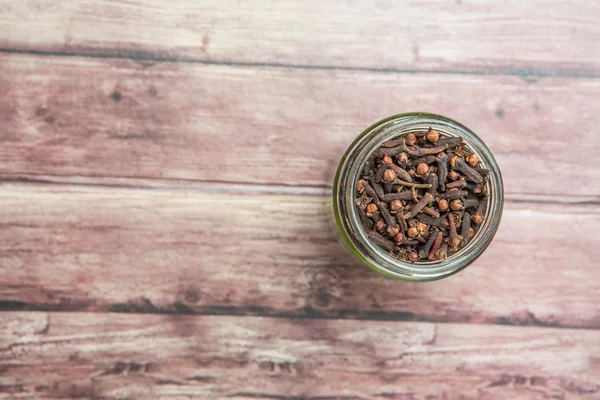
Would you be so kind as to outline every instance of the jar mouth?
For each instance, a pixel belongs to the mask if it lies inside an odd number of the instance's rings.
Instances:
[[[465,126],[449,118],[436,114],[416,112],[396,115],[380,121],[363,131],[349,147],[339,163],[333,186],[333,203],[336,222],[344,241],[354,255],[371,268],[385,275],[395,278],[413,281],[424,281],[440,279],[458,272],[466,267],[479,257],[491,242],[500,224],[503,206],[503,184],[501,174],[493,155],[481,139]],[[449,255],[447,259],[438,261],[420,260],[412,263],[401,260],[389,254],[369,240],[354,204],[357,180],[367,159],[384,142],[405,133],[428,131],[431,127],[447,137],[462,137],[468,149],[479,156],[482,166],[490,170],[488,181],[488,204],[486,217],[473,238],[464,247]]]

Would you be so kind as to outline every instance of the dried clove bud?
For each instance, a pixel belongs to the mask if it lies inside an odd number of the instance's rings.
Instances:
[[[447,211],[449,208],[449,202],[445,199],[438,199],[438,207],[440,211]]]
[[[406,221],[402,218],[397,218],[397,220],[399,224],[400,228],[402,232],[407,232],[408,228]]]
[[[383,197],[383,201],[390,202],[396,200],[410,200],[414,197],[413,196],[411,191],[407,190],[402,192],[385,194]]]
[[[446,153],[437,154],[436,161],[438,168],[438,181],[440,190],[445,191],[445,182],[448,175],[448,157]]]
[[[397,160],[399,164],[407,164],[409,161],[408,155],[404,152],[402,152],[397,156]]]
[[[386,169],[383,174],[382,176],[382,180],[386,182],[393,182],[397,177],[397,173],[392,169]]]
[[[378,207],[376,204],[372,203],[371,203],[366,206],[366,210],[367,214],[373,214],[377,212],[378,212]]]
[[[384,206],[384,203],[387,207],[387,203],[381,202],[379,203],[381,215],[385,221],[388,226],[392,226],[397,224],[397,221],[395,217],[391,215],[390,211]]]
[[[453,191],[448,191],[444,193],[438,194],[438,198],[441,199],[453,200],[463,198],[467,196],[468,192],[460,190],[451,190]]]
[[[388,168],[389,167],[385,164],[381,164],[377,169],[374,174],[374,178],[375,182],[380,182],[382,179],[383,174]]]
[[[450,164],[451,168],[455,169],[463,174],[465,178],[476,183],[484,182],[482,176],[476,171],[468,165],[467,165],[463,159],[457,156],[453,156],[450,160]]]
[[[413,246],[418,245],[420,242],[418,240],[414,239],[410,240],[406,237],[404,237],[402,244],[404,245]]]
[[[412,227],[408,229],[407,232],[408,237],[413,238],[418,236],[419,234],[419,232],[417,228],[416,227]]]
[[[425,138],[430,142],[434,144],[436,144],[440,137],[440,136],[439,132],[435,130],[430,128],[430,129],[426,135]]]
[[[419,184],[411,182],[401,181],[403,180],[396,179],[394,182],[394,184],[415,188],[427,189],[431,187],[431,185],[429,184]]]
[[[461,144],[462,142],[462,138],[460,137],[447,137],[442,139],[441,139],[435,144],[438,146],[446,145],[447,147],[448,148],[452,148],[457,146]]]
[[[440,153],[447,149],[449,147],[446,145],[438,145],[438,146],[427,148],[423,148],[416,146],[412,146],[408,148],[408,154],[411,156],[417,156],[417,157],[436,154]]]
[[[439,218],[440,217],[440,213],[436,210],[434,208],[428,207],[427,206],[422,209],[422,213],[430,216],[435,218]]]
[[[436,259],[439,260],[443,260],[447,258],[448,246],[447,244],[442,244],[440,248],[435,254]]]
[[[419,235],[423,235],[428,229],[428,225],[424,223],[419,221],[419,223],[418,221],[415,227],[416,227],[419,233]]]
[[[443,219],[440,217],[434,217],[420,213],[422,214],[418,214],[416,218],[421,222],[425,223],[425,224],[442,228],[443,226]]]
[[[483,177],[485,177],[489,175],[490,171],[491,170],[483,168],[479,168],[475,167],[477,168],[472,168]]]
[[[394,237],[394,239],[393,239],[396,244],[398,244],[402,243],[404,239],[404,234],[403,236],[402,232],[398,232]]]
[[[369,177],[368,182],[369,180],[369,183],[377,195],[380,199],[383,197],[385,193],[383,188],[379,183],[375,182],[375,181],[374,177]]]
[[[426,191],[430,194],[435,198],[437,196],[438,182],[438,178],[437,174],[431,172],[428,178],[427,183],[431,185],[431,187]]]
[[[450,170],[448,173],[447,177],[452,181],[455,181],[461,178],[461,175],[457,172],[453,170]]]
[[[411,263],[416,261],[419,257],[418,253],[416,251],[412,250],[408,253],[407,258],[410,263],[411,261]]]
[[[468,164],[472,167],[476,167],[479,163],[480,161],[478,156],[474,153],[473,153],[467,157],[466,160]]]
[[[407,166],[412,167],[414,167],[420,164],[425,164],[429,165],[435,162],[436,162],[436,156],[432,155],[425,155],[427,156],[420,157],[413,160],[408,163]]]
[[[430,252],[428,258],[429,260],[434,261],[437,259],[436,256],[437,251],[440,249],[442,243],[443,235],[440,231],[436,236],[435,240],[434,241]]]
[[[429,167],[427,164],[423,163],[419,164],[418,164],[416,168],[416,174],[420,175],[424,175],[428,173],[429,171]]]
[[[363,193],[356,201],[355,199],[356,204],[360,206],[361,208],[365,209],[368,204],[372,202],[373,199],[370,197],[365,193]]]
[[[399,226],[397,225],[393,225],[395,226],[388,226],[387,229],[387,233],[390,237],[394,237],[399,234],[400,230]]]
[[[405,170],[396,165],[392,164],[388,166],[388,167],[394,171],[399,179],[409,182],[412,182],[412,178],[410,174]]]
[[[363,193],[364,192],[364,188],[367,183],[364,179],[360,179],[359,181],[358,179],[356,186],[359,193]]]
[[[486,209],[487,205],[487,201],[481,201],[472,217],[471,218],[472,222],[478,225],[479,225],[483,222]]]
[[[394,200],[390,202],[389,209],[394,212],[399,211],[403,209],[402,201],[398,200]]]
[[[394,242],[384,237],[378,233],[373,231],[368,234],[369,239],[378,245],[391,252],[394,248],[395,247]]]
[[[457,200],[452,200],[450,203],[450,209],[456,211],[462,210],[464,207],[464,205],[463,200],[459,199],[455,199]]]
[[[453,182],[446,184],[446,188],[447,190],[457,188],[463,188],[467,186],[467,183],[465,179],[463,178],[459,178],[459,179]]]
[[[484,184],[476,184],[472,182],[467,182],[466,186],[465,187],[469,190],[476,194],[483,194]]]
[[[447,215],[449,227],[449,236],[448,241],[454,251],[457,249],[459,245],[462,240],[462,237],[457,234],[457,231],[455,222],[452,213],[448,213]]]
[[[379,197],[375,191],[369,184],[365,184],[364,187],[365,193],[373,199],[374,199],[375,202],[379,202]]]
[[[439,232],[439,228],[435,228],[433,232],[430,236],[428,240],[426,242],[418,251],[418,255],[422,258],[423,258],[427,257],[433,244],[436,239]]]
[[[394,148],[403,145],[405,142],[405,138],[401,137],[396,139],[395,139],[384,142],[381,146],[381,147],[386,148]]]
[[[356,207],[358,213],[362,223],[369,228],[373,228],[374,224],[373,220],[367,216],[365,210],[359,205],[361,204],[357,204]]]
[[[464,208],[478,207],[476,206],[478,206],[480,202],[476,199],[462,199]]]
[[[399,145],[395,147],[387,148],[382,147],[377,150],[373,153],[375,157],[379,158],[383,158],[386,155],[390,155],[388,156],[393,157],[403,152],[408,150],[407,146],[405,144],[404,140],[402,140]]]
[[[469,240],[469,231],[471,220],[470,214],[466,211],[463,215],[461,227],[461,236],[463,240],[464,245],[468,244]]]
[[[430,193],[425,193],[425,194],[419,202],[414,206],[413,207],[410,212],[404,215],[403,218],[406,219],[411,218],[418,214],[422,209],[424,207],[429,204],[433,201],[433,197]]]

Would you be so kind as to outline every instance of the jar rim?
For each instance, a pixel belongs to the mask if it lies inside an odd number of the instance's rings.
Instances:
[[[465,268],[478,258],[492,241],[500,223],[503,207],[503,182],[499,168],[492,154],[485,144],[477,135],[464,125],[450,118],[437,114],[422,112],[411,112],[394,115],[377,122],[366,129],[351,143],[342,157],[336,171],[333,187],[333,206],[335,221],[342,239],[352,254],[369,267],[389,277],[412,281],[426,281],[444,278],[456,273]],[[462,136],[467,147],[479,156],[483,167],[490,170],[488,181],[489,192],[487,215],[475,236],[467,245],[450,255],[446,260],[436,261],[420,261],[411,263],[392,256],[370,241],[354,205],[357,178],[368,157],[385,141],[405,133],[429,129],[430,127],[447,136]]]

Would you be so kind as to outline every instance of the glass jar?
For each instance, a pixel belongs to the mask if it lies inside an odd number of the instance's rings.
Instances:
[[[445,278],[465,268],[477,259],[490,244],[499,226],[503,208],[503,184],[500,170],[489,149],[471,130],[459,123],[446,117],[428,113],[409,113],[392,116],[376,123],[359,135],[345,152],[337,168],[333,186],[333,208],[336,228],[352,254],[369,267],[389,277],[411,281],[427,281]],[[431,127],[445,136],[455,137],[460,136],[465,142],[468,150],[476,153],[479,157],[483,168],[489,169],[488,188],[489,195],[486,216],[475,235],[466,246],[449,255],[447,259],[438,261],[420,260],[414,263],[405,262],[389,254],[367,238],[367,233],[363,227],[355,205],[356,183],[369,156],[384,142],[405,133],[428,131]]]

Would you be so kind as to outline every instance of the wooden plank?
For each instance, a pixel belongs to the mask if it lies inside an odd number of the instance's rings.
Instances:
[[[596,1],[574,0],[567,3],[556,0],[545,1],[543,5],[532,2],[491,3],[485,0],[427,1],[398,1],[392,0],[360,2],[303,0],[281,2],[274,0],[255,0],[238,2],[233,6],[209,0],[182,0],[171,2],[156,0],[127,1],[123,0],[69,0],[58,2],[31,0],[6,0],[0,8],[0,45],[5,49],[145,58],[193,60],[211,62],[263,63],[312,66],[439,71],[453,70],[491,73],[597,75],[600,67],[600,28],[596,20],[600,7]]]
[[[513,77],[412,74],[389,74],[343,71],[238,68],[171,63],[162,63],[149,67],[123,60],[93,60],[12,55],[0,57],[0,126],[0,176],[6,179],[18,177],[33,178],[39,175],[70,177],[151,179],[317,186],[330,186],[334,169],[344,149],[363,129],[379,119],[401,111],[428,110],[452,116],[478,132],[494,153],[505,178],[507,195],[517,198],[534,195],[549,195],[563,201],[570,196],[585,196],[580,200],[595,201],[599,200],[600,164],[594,161],[600,149],[595,132],[600,123],[600,80],[551,78],[532,82]]]
[[[0,364],[6,388],[10,383],[21,399],[45,395],[61,398],[81,397],[111,399],[179,398],[312,400],[320,399],[369,400],[394,399],[597,399],[600,389],[600,331],[442,324],[371,321],[281,319],[249,317],[131,315],[67,313],[27,314],[37,327],[45,322],[47,330],[17,335],[1,332]],[[21,317],[21,313],[2,313],[0,323],[7,320]]]
[[[193,313],[437,321],[600,328],[600,269],[596,267],[600,254],[595,233],[600,230],[600,207],[594,205],[573,207],[545,204],[507,203],[499,232],[487,251],[468,269],[446,280],[428,283],[407,283],[385,278],[354,261],[332,237],[326,210],[330,197],[163,190],[138,190],[56,186],[3,184],[0,196],[0,297],[3,309],[25,309],[174,313]]]

